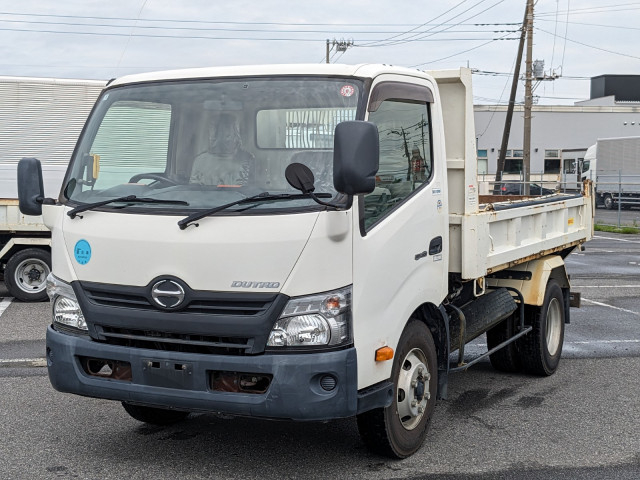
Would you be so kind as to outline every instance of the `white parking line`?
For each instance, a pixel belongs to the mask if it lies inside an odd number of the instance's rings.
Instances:
[[[640,284],[630,284],[626,285],[572,285],[572,289],[575,288],[640,288]]]
[[[7,308],[9,306],[13,299],[12,297],[4,297],[0,303],[0,316],[2,316],[2,315]]]
[[[632,338],[628,340],[605,340],[585,341],[581,341],[567,342],[567,344],[571,345],[575,345],[582,344],[580,345],[602,344],[613,344],[636,343],[640,343],[640,339],[633,340]]]
[[[580,300],[600,306],[602,306],[614,309],[620,311],[633,314],[633,315],[640,316],[640,313],[634,311],[621,308],[610,305],[604,303],[591,300],[584,298]]]
[[[565,346],[578,345],[601,345],[624,344],[640,344],[640,339],[624,339],[622,340],[601,340],[579,341],[565,341],[564,344]],[[476,343],[474,344],[469,344],[465,346],[465,351],[469,351],[471,349],[487,349],[487,343]],[[458,353],[453,353],[456,355]]]
[[[43,367],[47,366],[46,359],[44,358],[22,358],[18,359],[0,359],[0,367],[8,367],[15,366],[17,363],[19,366],[38,367]]]
[[[637,241],[619,238],[613,237],[609,237],[598,235],[594,235],[594,238],[604,239],[615,240],[617,241],[631,243],[640,244],[640,241]]]

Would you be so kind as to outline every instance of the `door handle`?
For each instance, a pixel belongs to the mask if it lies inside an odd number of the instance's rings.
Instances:
[[[434,238],[430,241],[429,248],[429,255],[434,255],[438,254],[442,252],[442,238],[443,237],[439,236]]]

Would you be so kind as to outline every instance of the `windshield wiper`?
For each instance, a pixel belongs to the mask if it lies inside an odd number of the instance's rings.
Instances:
[[[205,217],[216,213],[237,205],[262,200],[272,200],[276,201],[281,200],[307,199],[312,197],[308,194],[271,194],[268,192],[264,192],[259,194],[241,199],[233,202],[194,213],[184,218],[178,222],[178,226],[182,230],[186,229],[192,223]],[[316,197],[325,198],[330,198],[333,196],[328,193],[320,193],[316,194]]]
[[[122,202],[131,203],[152,203],[175,204],[189,206],[188,202],[179,200],[167,200],[144,197],[138,197],[134,195],[128,195],[103,201],[82,205],[70,210],[67,214],[71,219],[75,218],[79,213],[112,203]]]

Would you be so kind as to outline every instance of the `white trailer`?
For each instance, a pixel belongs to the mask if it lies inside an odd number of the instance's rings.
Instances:
[[[626,208],[633,206],[640,206],[640,137],[599,138],[596,144],[590,147],[585,155],[582,171],[582,178],[594,181],[595,196],[596,204],[601,205],[608,209],[621,207]]]
[[[193,411],[213,411],[246,416],[300,420],[326,420],[356,415],[362,441],[375,452],[401,458],[415,453],[424,440],[437,397],[446,396],[448,374],[470,367],[463,362],[464,345],[486,331],[491,363],[500,370],[550,375],[558,369],[569,308],[569,279],[562,260],[593,234],[593,200],[588,182],[583,193],[516,200],[478,196],[470,69],[428,73],[384,65],[293,65],[201,69],[137,75],[114,81],[101,95],[79,141],[58,203],[41,199],[38,162],[27,158],[19,164],[20,205],[25,214],[42,214],[53,238],[53,270],[47,286],[52,302],[52,322],[47,331],[48,372],[53,386],[60,391],[121,401],[126,412],[142,422],[164,424],[179,421]],[[450,363],[450,353],[460,351],[458,362]]]
[[[45,195],[57,197],[72,152],[87,116],[106,82],[86,80],[71,80],[44,78],[0,77],[0,274],[4,279],[10,295],[24,301],[38,301],[47,299],[46,290],[46,278],[50,270],[50,231],[43,225],[41,217],[23,216],[18,210],[16,169],[19,160],[24,157],[35,157],[41,160]]]

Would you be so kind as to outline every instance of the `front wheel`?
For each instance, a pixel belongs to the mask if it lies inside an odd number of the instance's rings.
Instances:
[[[22,301],[29,302],[37,302],[47,300],[46,283],[46,279],[51,270],[51,255],[49,251],[38,248],[27,248],[16,253],[9,259],[6,265],[4,276],[6,286],[10,294],[14,297]]]
[[[563,291],[555,280],[550,280],[547,284],[543,305],[539,307],[529,306],[525,308],[526,323],[532,325],[533,330],[517,341],[520,354],[520,359],[525,372],[545,376],[553,375],[559,364],[563,345],[565,320]]]
[[[155,425],[169,425],[184,420],[189,414],[189,412],[159,408],[136,405],[126,402],[122,402],[122,405],[127,413],[136,420]]]
[[[405,458],[416,452],[421,446],[426,436],[435,405],[437,389],[437,367],[436,350],[432,336],[426,325],[421,321],[413,320],[406,327],[400,339],[396,353],[391,377],[394,383],[394,399],[389,407],[375,409],[358,415],[357,422],[360,435],[366,446],[375,453],[395,458]]]

